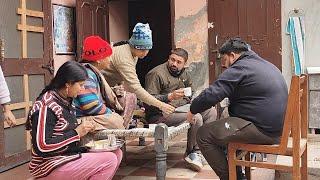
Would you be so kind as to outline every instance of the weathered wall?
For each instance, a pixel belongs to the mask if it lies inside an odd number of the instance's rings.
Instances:
[[[298,0],[282,0],[282,68],[283,66],[282,72],[285,77],[288,84],[290,83],[292,72],[291,60],[292,56],[291,54],[290,37],[286,34],[285,30],[289,12],[295,8],[301,9],[305,12],[306,40],[306,59],[305,66],[320,66],[320,60],[319,56],[320,48],[319,44],[320,40],[320,21],[319,17],[320,11],[320,0],[308,0],[304,1]]]
[[[208,84],[209,73],[208,72],[208,33],[207,24],[208,20],[207,15],[207,0],[196,0],[198,1],[190,0],[175,0],[175,16],[174,35],[175,43],[176,47],[181,47],[185,49],[189,52],[189,57],[188,64],[193,75],[193,83],[200,88],[204,85]]]
[[[199,72],[203,75],[195,74],[194,78],[198,85],[207,84],[208,78],[208,44],[207,21],[207,0],[201,0],[197,1],[189,0],[175,0],[175,36],[175,43],[177,47],[182,47],[188,50],[190,54],[189,62],[191,70]],[[320,4],[319,0],[310,0],[306,1],[296,0],[281,0],[282,12],[282,71],[288,84],[290,84],[292,73],[292,65],[291,61],[292,57],[291,53],[290,40],[289,36],[285,32],[289,12],[295,8],[303,9],[305,13],[306,31],[306,59],[305,66],[320,66],[320,62],[318,54],[320,50],[320,46],[316,45],[320,43],[320,35],[319,31],[320,27],[320,21],[318,17],[320,13]]]
[[[120,0],[118,1],[113,1],[109,2],[109,20],[110,38],[110,42],[117,42],[123,40],[127,40],[129,37],[128,31],[129,27],[128,18],[128,1],[126,0]]]

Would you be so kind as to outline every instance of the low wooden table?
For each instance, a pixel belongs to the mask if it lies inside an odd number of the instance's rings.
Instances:
[[[112,129],[108,130],[103,130],[98,132],[94,135],[94,139],[103,139],[108,136],[106,135],[113,134],[118,137],[123,137],[125,138],[130,137],[134,138],[149,137],[154,137],[155,144],[154,146],[156,153],[156,176],[157,180],[164,180],[166,176],[167,162],[166,164],[168,145],[168,141],[174,138],[189,129],[190,125],[189,123],[184,123],[176,127],[169,127],[166,125],[162,123],[158,124],[154,130],[146,128],[135,128],[127,130]],[[124,152],[125,150],[125,144],[124,146]],[[125,151],[124,154],[126,153]]]

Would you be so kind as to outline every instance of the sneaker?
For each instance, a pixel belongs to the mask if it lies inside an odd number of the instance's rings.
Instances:
[[[242,167],[239,167],[239,165],[236,169],[237,173],[237,180],[247,180],[247,179],[243,171]]]
[[[238,173],[237,176],[237,180],[247,180],[247,179],[244,173],[242,172],[240,173]]]
[[[188,164],[190,168],[191,169],[198,172],[201,171],[202,167],[203,169],[203,165],[201,157],[198,153],[191,153],[183,159],[185,159],[185,160]]]

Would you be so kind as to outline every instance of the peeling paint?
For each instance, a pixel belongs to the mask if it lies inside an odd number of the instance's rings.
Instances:
[[[182,17],[185,17],[190,15],[194,15],[200,11],[205,5],[206,7],[207,1],[208,0],[175,0],[175,6],[178,7],[184,7],[182,8],[176,8],[175,11],[175,18],[178,19]]]
[[[175,41],[176,47],[181,47],[187,50],[189,54],[188,64],[190,67],[191,74],[193,74],[193,81],[198,88],[204,85],[208,84],[208,53],[208,24],[207,11],[207,7],[208,6],[204,5],[195,15],[181,16],[175,22]]]
[[[197,87],[196,90],[203,89],[203,86],[207,84],[206,81],[208,81],[207,74],[208,76],[208,65],[204,61],[200,61],[198,62],[192,62],[189,66],[187,70],[188,71],[189,71],[191,76],[194,87]]]

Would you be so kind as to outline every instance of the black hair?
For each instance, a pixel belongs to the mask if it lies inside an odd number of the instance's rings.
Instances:
[[[128,44],[130,43],[127,41],[120,41],[115,43],[114,42],[113,47],[114,47],[123,45]]]
[[[42,95],[48,91],[56,89],[57,90],[58,90],[64,87],[66,83],[72,83],[72,84],[77,82],[84,81],[88,78],[88,75],[86,70],[84,66],[83,66],[79,63],[75,61],[68,61],[62,65],[58,70],[55,76],[51,81],[42,91],[37,99],[42,96]]]
[[[232,38],[226,41],[219,49],[219,53],[222,54],[230,54],[232,52],[238,54],[242,53],[243,52],[249,51],[249,48],[247,43],[240,38],[238,37],[234,38]]]
[[[64,87],[66,83],[70,83],[73,84],[77,82],[84,81],[88,78],[88,74],[87,73],[86,68],[79,63],[75,61],[67,61],[59,68],[55,76],[47,86],[45,87],[37,98],[38,101],[46,92],[47,92],[51,90],[58,90]],[[26,129],[30,131],[31,127],[29,116],[27,119],[26,125]]]
[[[184,58],[185,62],[188,60],[188,53],[185,49],[181,48],[176,48],[172,50],[171,53],[172,54],[178,55],[179,56],[183,58]]]

